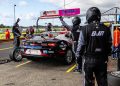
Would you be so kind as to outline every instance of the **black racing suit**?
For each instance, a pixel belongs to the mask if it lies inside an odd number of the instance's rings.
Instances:
[[[67,24],[62,20],[61,21],[62,25],[69,31],[71,31],[72,35],[72,38],[74,42],[72,47],[73,49],[72,48],[74,55],[76,52],[77,46],[80,32],[81,30],[81,26],[80,25],[76,25],[70,26]],[[82,58],[78,58],[74,57],[76,58],[77,67],[78,71],[80,69],[81,71],[82,67]]]
[[[46,31],[52,31],[52,30],[50,25],[49,24],[46,28],[45,27]]]
[[[16,23],[15,23],[12,29],[13,37],[14,35],[14,40],[13,45],[14,43],[14,48],[16,48],[20,46],[20,40],[21,32],[19,30],[19,25]]]
[[[94,83],[94,78],[93,76],[95,75],[97,82],[98,86],[108,86],[107,79],[107,67],[108,55],[111,51],[112,40],[111,35],[110,28],[107,27],[100,23],[94,23],[87,25],[83,27],[79,37],[78,45],[76,53],[76,55],[79,59],[80,58],[83,56],[84,58],[83,63],[84,69],[83,69],[84,71],[85,83],[84,83],[85,85],[83,86],[95,86]]]

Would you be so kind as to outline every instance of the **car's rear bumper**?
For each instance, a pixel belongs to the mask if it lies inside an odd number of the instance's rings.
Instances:
[[[49,53],[45,54],[46,53],[41,53],[41,55],[26,54],[25,52],[22,52],[22,57],[25,58],[31,57],[32,58],[59,58],[60,57],[61,58],[65,56],[66,51],[59,51],[56,53],[57,52],[53,53]]]
[[[32,55],[26,54],[22,54],[23,58],[29,57],[34,58],[41,58],[50,57],[52,56],[46,55]]]
[[[60,58],[64,57],[66,53],[66,48],[65,50],[53,48],[53,49],[44,48],[42,49],[36,49],[32,48],[34,49],[28,48],[21,48],[21,53],[23,57],[24,58],[28,57],[35,58],[48,58],[46,57],[52,58],[56,58],[60,57]],[[25,52],[29,49],[34,50],[39,50],[39,54],[38,52],[36,56],[36,54],[29,54]]]

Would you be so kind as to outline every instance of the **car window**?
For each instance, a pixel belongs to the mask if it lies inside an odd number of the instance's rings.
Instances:
[[[72,40],[70,38],[65,36],[65,34],[61,34],[57,36],[54,38],[67,41]]]
[[[31,39],[29,40],[38,40],[42,39],[41,36],[35,36]]]
[[[55,37],[61,34],[65,34],[67,32],[65,31],[49,31],[51,32],[46,32],[40,33],[44,36],[47,36],[49,34],[53,34],[54,38]]]
[[[66,37],[64,33],[66,32],[62,32],[58,31],[59,32],[56,31],[54,32],[44,32],[39,35],[37,35],[31,38],[30,40],[41,40],[46,39],[55,38],[63,40],[67,40],[71,38],[67,37]],[[52,34],[52,37],[49,35]]]

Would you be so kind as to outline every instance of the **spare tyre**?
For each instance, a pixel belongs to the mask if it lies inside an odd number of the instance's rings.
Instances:
[[[120,86],[120,71],[116,71],[108,73],[108,86]]]

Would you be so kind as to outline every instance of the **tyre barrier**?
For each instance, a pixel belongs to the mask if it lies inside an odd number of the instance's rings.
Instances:
[[[112,72],[109,72],[108,75],[108,86],[120,86],[120,71],[116,71]]]

